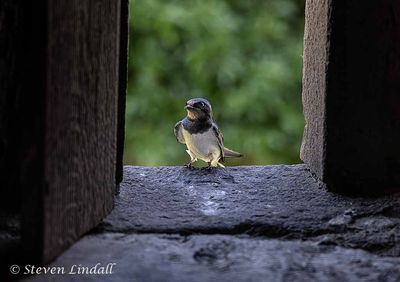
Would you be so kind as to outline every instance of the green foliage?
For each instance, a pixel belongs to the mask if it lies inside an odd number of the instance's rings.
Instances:
[[[249,164],[294,163],[299,162],[299,150],[303,127],[301,100],[301,84],[303,21],[304,0],[141,0],[130,0],[130,27],[129,76],[126,116],[126,131],[125,164],[146,165],[181,165],[189,161],[185,146],[176,142],[173,132],[174,124],[185,116],[184,104],[189,98],[202,97],[209,99],[213,106],[215,119],[225,136],[225,145],[244,154],[244,158],[237,160],[228,160],[227,165]]]

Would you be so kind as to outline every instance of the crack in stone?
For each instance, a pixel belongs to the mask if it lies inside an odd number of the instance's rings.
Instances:
[[[372,215],[366,214],[360,215],[353,211],[345,211],[344,215],[351,213],[355,217],[340,226],[332,225],[328,224],[327,227],[315,230],[311,229],[307,230],[295,230],[277,225],[273,225],[247,220],[230,227],[219,227],[176,228],[154,229],[143,229],[137,230],[133,228],[114,230],[110,224],[103,222],[95,229],[90,233],[96,234],[105,232],[131,234],[167,234],[183,236],[199,235],[197,234],[208,235],[216,234],[223,235],[244,235],[262,238],[272,238],[286,240],[308,240],[313,241],[320,245],[334,245],[357,249],[362,249],[375,254],[386,256],[400,256],[400,249],[397,245],[398,239],[394,238],[391,241],[384,238],[380,238],[384,241],[369,241],[365,240],[364,229],[353,225],[364,219],[371,219],[371,216],[388,213],[388,209],[381,209],[383,210]],[[400,224],[393,223],[392,227],[396,228],[400,231]],[[379,220],[390,219],[389,217],[383,217]],[[399,233],[394,232],[394,236]]]

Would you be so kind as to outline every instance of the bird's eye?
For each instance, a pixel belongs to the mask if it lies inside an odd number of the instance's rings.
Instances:
[[[203,102],[201,102],[201,106],[204,107],[205,105],[205,103]]]

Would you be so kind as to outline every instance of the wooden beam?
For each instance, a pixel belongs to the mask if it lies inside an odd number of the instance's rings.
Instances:
[[[325,110],[325,102],[327,49],[328,45],[327,39],[328,25],[328,0],[310,0],[306,2],[304,41],[303,83],[303,93],[302,97],[304,106],[305,126],[303,140],[300,157],[303,161],[311,166],[316,174],[322,178],[324,174],[325,132],[326,127],[325,120],[326,115]]]
[[[347,192],[357,192],[366,191],[381,192],[386,188],[394,187],[400,185],[400,43],[400,2],[395,0],[375,1],[324,1],[308,0],[306,6],[306,20],[304,50],[303,104],[306,122],[301,153],[302,160],[310,166],[311,170],[333,190]]]
[[[121,0],[120,17],[120,32],[119,39],[120,37],[119,50],[119,68],[118,101],[118,114],[117,121],[118,125],[117,138],[117,153],[116,160],[117,164],[116,173],[116,183],[118,188],[123,178],[123,155],[124,151],[125,129],[125,116],[126,98],[128,71],[128,55],[129,33],[129,0]]]
[[[92,0],[88,1],[72,0],[54,0],[47,3],[46,95],[45,104],[46,127],[44,172],[46,187],[44,195],[43,249],[42,253],[44,262],[50,260],[70,245],[83,234],[99,223],[112,210],[116,172],[118,85],[119,49],[120,1],[106,0]]]
[[[128,1],[98,0],[57,0],[53,1],[41,0],[28,2],[20,0],[5,0],[0,3],[0,167],[0,182],[2,189],[0,212],[16,214],[22,218],[22,251],[19,257],[7,258],[3,261],[42,264],[52,260],[81,236],[99,223],[112,209],[116,183],[120,182],[122,175],[116,171],[122,168],[123,125],[125,96],[127,51],[127,29]]]

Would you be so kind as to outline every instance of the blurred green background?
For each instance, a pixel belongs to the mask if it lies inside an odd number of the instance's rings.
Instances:
[[[153,166],[162,165],[183,165],[189,161],[185,146],[177,142],[173,133],[174,124],[185,116],[184,104],[189,98],[202,97],[209,99],[213,106],[215,120],[224,134],[226,146],[244,154],[244,158],[227,160],[226,165],[244,165],[300,162],[299,151],[304,123],[301,102],[302,52],[303,48],[304,0],[140,0],[130,0],[130,35],[128,85],[126,112],[126,137],[124,164]]]

